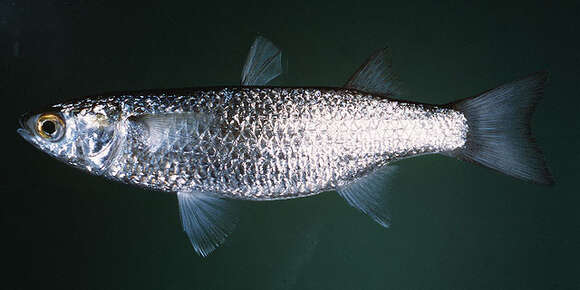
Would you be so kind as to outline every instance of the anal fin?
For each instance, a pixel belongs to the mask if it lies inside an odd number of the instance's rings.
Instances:
[[[351,184],[341,188],[337,189],[338,194],[344,198],[352,207],[356,208],[369,216],[383,227],[388,228],[391,223],[391,217],[387,205],[387,197],[383,192],[387,183],[397,168],[394,166],[385,166],[366,176],[362,177]]]
[[[200,255],[204,257],[208,255],[223,243],[229,234],[234,229],[238,219],[235,211],[230,201],[214,196],[213,194],[201,192],[177,192],[178,197],[180,213],[183,229],[188,236],[196,252]]]

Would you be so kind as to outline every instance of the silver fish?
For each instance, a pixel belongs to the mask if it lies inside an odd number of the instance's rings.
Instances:
[[[39,149],[70,165],[107,178],[156,190],[177,193],[183,227],[198,254],[206,256],[219,246],[234,228],[236,216],[228,199],[259,200],[278,200],[309,196],[334,189],[352,206],[367,214],[382,226],[388,227],[391,221],[381,189],[391,176],[394,168],[391,164],[402,159],[427,154],[442,154],[478,164],[515,177],[540,184],[552,184],[553,180],[530,134],[530,118],[536,103],[542,95],[547,73],[539,73],[469,98],[443,105],[431,105],[400,100],[400,84],[392,71],[388,49],[382,49],[370,57],[342,88],[301,88],[264,86],[281,73],[281,52],[268,40],[259,36],[251,47],[242,75],[242,86],[138,91],[107,94],[83,98],[55,105],[40,113],[25,115],[21,121],[20,135]]]

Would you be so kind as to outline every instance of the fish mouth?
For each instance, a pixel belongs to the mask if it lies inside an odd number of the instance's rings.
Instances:
[[[33,137],[29,130],[23,128],[19,128],[18,130],[17,128],[17,133],[23,138],[27,141],[31,143]]]
[[[33,133],[27,125],[28,120],[30,119],[31,115],[30,113],[24,113],[19,119],[20,128],[17,129],[17,133],[28,142],[34,144],[32,141],[34,137]]]
[[[27,127],[26,124],[27,120],[31,117],[31,114],[29,113],[25,113],[20,116],[19,121],[18,119],[21,128],[25,128]]]

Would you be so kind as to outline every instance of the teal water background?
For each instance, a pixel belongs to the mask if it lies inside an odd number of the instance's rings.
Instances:
[[[487,1],[478,4],[459,1],[376,1],[279,2],[235,1],[144,1],[127,2],[103,1],[0,1],[0,95],[3,104],[2,171],[0,214],[3,270],[0,275],[4,289],[580,289],[580,217],[579,170],[580,122],[578,116],[580,88],[579,2],[539,1]],[[288,71],[276,84],[294,86],[341,86],[372,52],[388,44],[392,49],[395,69],[405,83],[411,100],[432,103],[445,103],[480,92],[540,70],[550,71],[550,80],[533,119],[533,130],[557,182],[553,187],[533,185],[476,166],[441,156],[428,156],[402,161],[390,193],[393,227],[384,229],[346,204],[333,192],[306,199],[247,204],[235,231],[221,248],[204,260],[195,254],[181,229],[175,195],[149,191],[109,181],[65,166],[31,147],[15,133],[20,113],[74,97],[118,90],[238,84],[243,60],[252,41],[259,32],[282,48]]]

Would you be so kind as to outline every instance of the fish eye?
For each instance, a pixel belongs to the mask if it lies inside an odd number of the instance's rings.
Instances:
[[[43,138],[53,142],[57,141],[64,135],[65,123],[59,115],[52,113],[46,113],[41,115],[38,119],[36,123],[36,132]]]

